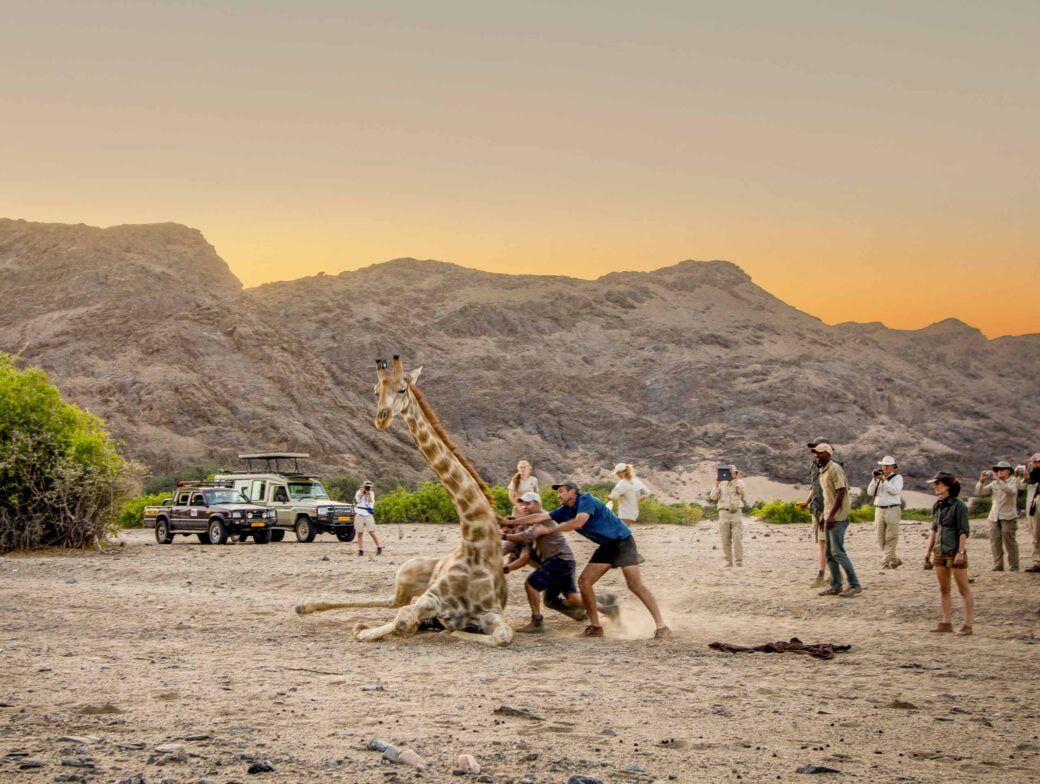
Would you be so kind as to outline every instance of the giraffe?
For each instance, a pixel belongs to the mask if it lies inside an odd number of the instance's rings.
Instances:
[[[405,583],[429,569],[428,587],[400,608],[392,621],[374,628],[358,624],[354,629],[354,638],[368,643],[394,633],[406,635],[415,631],[421,621],[435,618],[454,635],[495,647],[509,644],[514,632],[502,616],[509,592],[502,569],[498,519],[486,487],[471,464],[459,453],[416,385],[422,367],[406,373],[399,356],[394,355],[392,365],[377,359],[376,408],[375,427],[386,430],[398,414],[403,419],[416,444],[452,498],[460,520],[460,543],[451,554],[432,563],[427,558],[403,576],[404,566],[399,570],[394,603],[406,601],[416,584],[410,589]],[[296,608],[299,613],[324,609],[320,603],[306,603]]]

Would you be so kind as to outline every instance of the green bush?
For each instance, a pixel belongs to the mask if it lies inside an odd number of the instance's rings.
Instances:
[[[43,372],[37,368],[19,369],[15,357],[0,353],[0,552],[43,545],[82,547],[102,541],[110,531],[123,500],[129,495],[139,469],[122,460],[99,418],[65,401]]]
[[[668,504],[662,503],[651,497],[641,499],[638,523],[674,524],[682,525],[700,522],[704,516],[704,511],[702,507],[696,504],[686,503],[681,502]]]
[[[489,492],[494,502],[494,506],[497,513],[503,516],[511,515],[513,507],[508,494],[508,488],[496,485],[489,488]]]
[[[341,475],[334,475],[322,478],[322,483],[332,500],[349,502],[353,503],[356,492],[360,486],[361,481],[356,475],[348,473]]]
[[[902,520],[927,521],[932,521],[934,516],[932,509],[922,509],[917,508],[913,509],[904,509],[902,513]]]
[[[172,492],[140,495],[124,502],[116,519],[116,527],[121,528],[128,528],[141,527],[143,523],[143,511],[145,506],[157,506],[162,505],[163,501],[172,497]]]
[[[753,514],[761,518],[766,522],[778,524],[811,523],[812,519],[809,511],[800,507],[795,502],[784,502],[775,500],[764,504],[756,510],[753,510]]]
[[[458,523],[458,516],[449,494],[439,483],[428,482],[422,484],[416,491],[410,492],[404,488],[399,488],[377,497],[375,507],[375,518],[378,523]]]
[[[974,518],[983,517],[987,517],[992,507],[992,496],[974,496],[968,505],[969,517]]]
[[[875,516],[873,505],[852,508],[850,512],[850,521],[855,523],[872,522]]]

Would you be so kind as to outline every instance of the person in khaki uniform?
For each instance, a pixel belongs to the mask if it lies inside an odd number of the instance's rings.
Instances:
[[[848,484],[844,469],[832,459],[834,449],[828,444],[822,443],[813,448],[820,467],[820,482],[824,497],[824,515],[823,528],[826,533],[826,554],[831,577],[831,586],[820,592],[820,596],[836,596],[851,597],[863,592],[850,558],[845,550],[844,539],[849,522],[851,502]],[[842,590],[841,570],[844,569],[850,587]]]
[[[719,519],[719,532],[727,567],[732,567],[735,559],[736,567],[742,567],[743,552],[742,545],[742,511],[746,498],[744,482],[735,466],[729,465],[732,480],[721,480],[716,478],[714,487],[709,493],[709,499],[717,504]]]
[[[1024,479],[1027,488],[1026,507],[1027,519],[1030,525],[1033,545],[1032,556],[1032,565],[1023,571],[1033,573],[1040,573],[1040,452],[1032,454],[1027,463]]]
[[[895,459],[891,456],[885,456],[879,463],[867,488],[867,494],[872,497],[875,510],[875,526],[878,545],[882,552],[881,564],[882,568],[895,569],[902,563],[896,554],[901,520],[903,479],[896,471],[897,467]]]
[[[1001,461],[992,467],[993,474],[982,472],[975,487],[975,495],[992,495],[993,501],[988,517],[990,542],[993,561],[992,571],[1004,571],[1004,552],[1006,549],[1009,571],[1019,571],[1019,550],[1016,537],[1018,512],[1017,505],[1017,494],[1023,486],[1018,477],[1012,475],[1012,466],[1006,461]]]
[[[811,463],[810,470],[809,491],[805,501],[798,504],[800,508],[810,510],[813,528],[813,537],[818,549],[818,570],[816,578],[811,581],[811,587],[816,588],[824,587],[828,581],[824,574],[827,568],[826,551],[826,537],[822,527],[824,517],[823,504],[823,495],[819,480],[820,469],[813,452],[814,458]],[[821,437],[808,442],[807,446],[811,452],[819,443],[828,443],[829,439]]]

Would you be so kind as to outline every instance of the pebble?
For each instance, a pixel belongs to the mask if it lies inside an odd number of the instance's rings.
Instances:
[[[461,769],[465,773],[479,774],[482,768],[473,755],[467,754],[461,754],[457,760],[457,769]]]
[[[327,562],[331,560],[329,556],[328,555],[324,555],[321,559],[321,561],[323,561]]]
[[[424,759],[411,749],[401,750],[398,756],[398,762],[409,765],[417,769],[421,769],[425,768],[427,764]]]
[[[262,762],[255,762],[247,768],[247,773],[252,775],[269,772],[273,772],[275,768],[269,764]]]
[[[373,751],[384,752],[389,747],[388,743],[375,739],[369,741],[367,745],[367,749]]]
[[[18,762],[18,769],[25,770],[45,767],[45,763],[43,760],[35,759],[25,757],[27,758],[21,758]]]
[[[55,777],[54,781],[61,782],[87,782],[91,779],[89,776],[81,774],[73,774],[70,773],[66,774],[60,774]]]
[[[75,584],[79,581],[76,578],[72,577],[69,578],[65,580],[66,585],[67,584]]]
[[[566,784],[606,784],[603,780],[597,777],[576,774],[569,777]]]
[[[92,736],[74,736],[68,735],[66,736],[62,736],[59,740],[62,742],[69,742],[81,745],[92,745],[100,742],[100,738]]]
[[[399,761],[401,751],[391,744],[387,744],[383,752],[383,758],[391,762],[396,763]]]
[[[175,743],[171,743],[169,744],[163,744],[155,747],[154,751],[158,753],[169,754],[173,754],[183,750],[184,748],[183,744]]]
[[[796,768],[795,772],[801,774],[812,774],[835,773],[840,773],[842,771],[825,766],[813,764],[806,764],[808,765]]]

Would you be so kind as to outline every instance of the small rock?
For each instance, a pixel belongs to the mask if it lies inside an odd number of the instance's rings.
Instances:
[[[79,581],[76,578],[72,577],[69,578],[65,580],[66,585],[67,584],[75,584]]]
[[[203,734],[196,734],[185,736],[183,740],[190,741],[201,741],[210,739],[212,737],[208,734],[201,733]]]
[[[488,784],[494,781],[494,777],[489,774],[482,774],[477,777],[476,781],[481,782],[484,784]]]
[[[175,743],[170,743],[157,746],[154,749],[155,752],[163,754],[173,754],[183,750],[184,748],[183,744]]]
[[[90,761],[69,759],[63,759],[60,765],[67,767],[87,768],[91,769],[95,768],[95,763]]]
[[[395,763],[399,762],[401,751],[391,744],[387,744],[383,752],[383,758],[391,762]]]
[[[813,764],[806,764],[808,765],[796,768],[795,772],[801,774],[812,774],[835,773],[840,773],[842,771],[825,766]]]
[[[89,776],[82,774],[76,774],[69,773],[65,774],[60,774],[55,777],[54,781],[59,782],[87,782],[91,779]]]
[[[407,749],[400,751],[397,761],[401,763],[406,764],[417,769],[421,769],[425,768],[427,764],[424,759],[411,749]]]
[[[248,767],[247,773],[252,775],[270,772],[272,772],[276,769],[268,763],[260,762],[255,762]]]
[[[388,743],[375,739],[369,741],[367,745],[367,749],[373,751],[384,752],[389,747]]]
[[[600,735],[611,737],[615,737],[617,733],[611,728],[607,727],[600,732]]]
[[[457,768],[462,769],[466,773],[480,774],[482,768],[473,755],[467,754],[461,754],[457,760]]]
[[[360,688],[361,691],[368,692],[381,692],[385,691],[385,687],[381,685],[362,685]]]
[[[18,769],[24,770],[40,768],[44,767],[45,762],[42,760],[31,758],[23,758],[18,761]]]
[[[566,784],[606,784],[603,780],[597,777],[576,774],[569,777]]]
[[[323,561],[327,562],[331,560],[328,555],[324,555],[321,559],[321,561]]]
[[[142,774],[134,774],[134,775],[121,780],[120,780],[119,784],[147,784],[146,780]]]
[[[74,736],[68,735],[66,736],[62,736],[59,740],[62,742],[68,742],[80,745],[92,745],[100,742],[100,738],[89,736]]]

